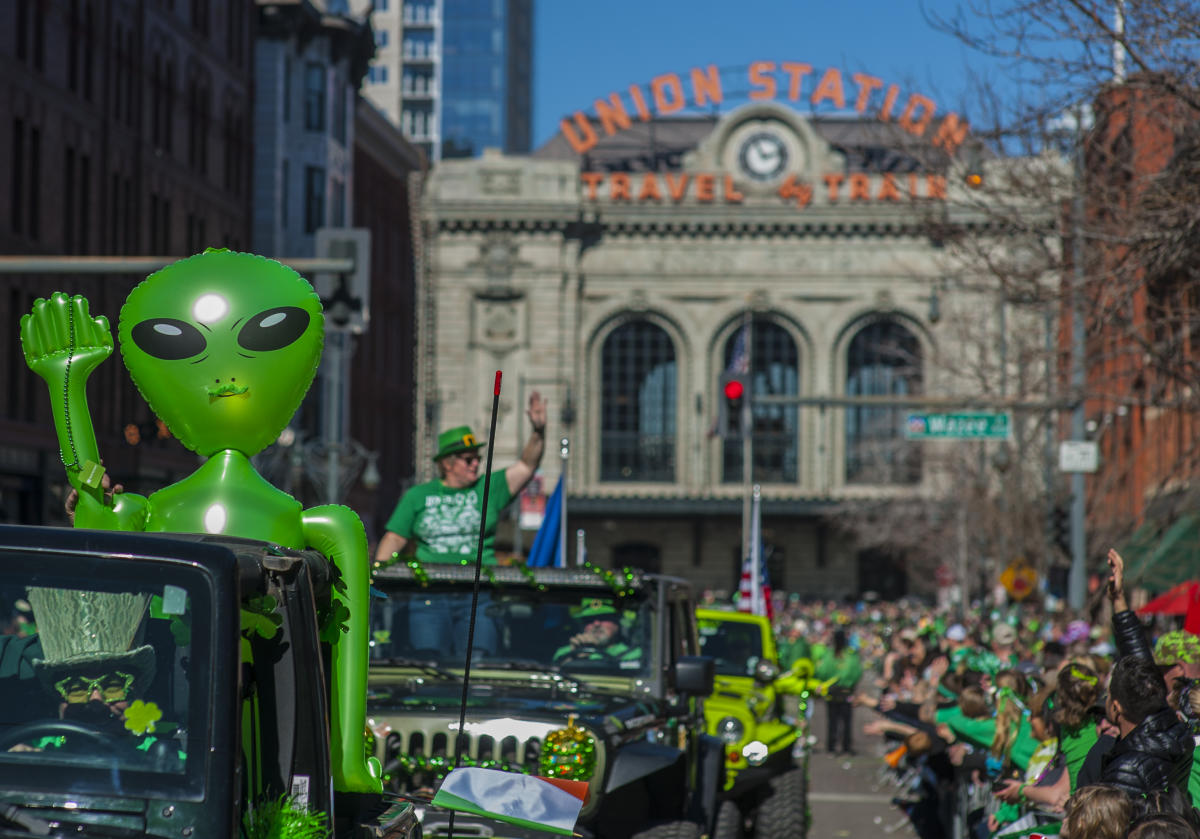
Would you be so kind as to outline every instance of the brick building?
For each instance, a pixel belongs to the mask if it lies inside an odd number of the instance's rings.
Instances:
[[[249,185],[252,116],[254,7],[251,3],[138,3],[121,0],[51,0],[5,4],[0,29],[0,121],[0,252],[7,254],[76,255],[187,254],[214,244],[243,250],[250,246],[251,200]],[[126,294],[141,276],[47,274],[0,275],[4,303],[0,331],[5,361],[0,416],[0,521],[33,523],[61,521],[64,481],[44,386],[23,364],[17,321],[37,297],[62,289],[87,296],[95,313],[114,319]],[[93,376],[90,395],[98,439],[108,467],[132,491],[144,491],[176,479],[194,469],[195,457],[172,440],[155,440],[153,417],[117,359],[110,359]],[[132,424],[146,440],[136,447],[126,442],[125,429]]]

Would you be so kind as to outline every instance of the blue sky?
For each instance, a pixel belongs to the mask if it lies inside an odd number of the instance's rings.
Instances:
[[[817,71],[836,66],[845,73],[863,72],[935,99],[939,112],[952,110],[971,118],[967,79],[970,72],[995,80],[1002,78],[995,66],[929,24],[922,9],[951,14],[955,4],[949,0],[810,0],[610,0],[598,4],[572,0],[535,0],[534,115],[534,148],[557,133],[559,120],[577,110],[592,112],[592,102],[636,83],[646,88],[653,77],[672,72],[683,74],[695,66],[712,64],[722,69],[748,66],[752,61],[809,62]],[[725,110],[739,102],[726,101]]]

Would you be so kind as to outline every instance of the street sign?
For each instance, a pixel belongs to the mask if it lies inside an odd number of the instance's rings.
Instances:
[[[961,439],[986,440],[1007,439],[1011,437],[1012,421],[1011,412],[979,412],[977,413],[921,413],[908,415],[905,433],[906,438],[911,440],[932,439]]]
[[[1059,448],[1059,468],[1062,473],[1093,473],[1097,471],[1099,462],[1098,446],[1095,441],[1061,441]]]

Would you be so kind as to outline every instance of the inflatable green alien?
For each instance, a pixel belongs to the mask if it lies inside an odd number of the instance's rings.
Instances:
[[[211,249],[156,271],[130,293],[121,311],[118,331],[123,360],[143,397],[181,443],[208,459],[193,474],[146,497],[130,493],[106,497],[99,452],[85,397],[86,378],[114,349],[107,319],[90,316],[86,299],[58,293],[35,302],[32,312],[21,319],[21,339],[27,364],[48,384],[61,453],[69,482],[79,493],[75,522],[77,527],[137,531],[210,533],[262,540],[295,549],[312,548],[327,556],[339,570],[346,589],[337,595],[349,612],[348,629],[333,646],[331,746],[335,789],[350,792],[381,792],[378,768],[368,764],[363,746],[368,639],[367,617],[370,577],[365,529],[351,509],[333,504],[304,510],[296,499],[270,485],[254,468],[249,458],[273,442],[297,410],[315,375],[323,344],[322,305],[309,283],[287,266],[256,255]]]

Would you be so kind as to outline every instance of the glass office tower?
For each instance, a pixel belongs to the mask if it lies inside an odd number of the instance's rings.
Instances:
[[[441,122],[441,158],[478,156],[485,148],[494,147],[513,154],[530,152],[532,121],[532,31],[533,0],[443,0]]]

